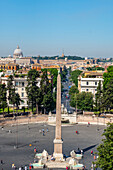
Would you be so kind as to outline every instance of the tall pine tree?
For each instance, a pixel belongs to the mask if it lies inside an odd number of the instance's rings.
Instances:
[[[7,94],[7,89],[5,84],[0,84],[0,108],[4,109],[3,110],[3,114],[4,114],[4,110],[7,106],[7,96],[6,98]]]
[[[28,73],[27,79],[28,83],[27,88],[26,86],[26,90],[28,98],[28,105],[29,103],[32,107],[32,113],[33,111],[33,107],[35,107],[37,102],[37,104],[39,104],[40,98],[41,97],[40,94],[39,89],[37,85],[37,79],[39,76],[38,70],[37,72],[34,68],[32,71],[31,69]]]

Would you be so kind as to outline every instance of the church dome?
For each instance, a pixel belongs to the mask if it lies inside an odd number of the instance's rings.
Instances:
[[[17,57],[22,57],[23,55],[22,51],[19,47],[18,45],[17,47],[14,51],[13,55]]]

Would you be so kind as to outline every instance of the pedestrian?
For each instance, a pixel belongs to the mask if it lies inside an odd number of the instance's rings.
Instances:
[[[11,133],[11,130],[7,131],[10,133]]]
[[[21,166],[20,168],[19,166],[19,170],[22,170]]]
[[[78,134],[78,131],[76,131],[76,134]]]
[[[43,132],[45,132],[43,128],[42,131]]]
[[[78,150],[79,151],[80,151],[79,147]]]
[[[93,155],[93,150],[91,150],[91,155]]]
[[[81,153],[83,156],[83,150],[81,148]]]
[[[27,166],[26,165],[24,169],[27,170]]]
[[[15,164],[12,164],[12,167],[13,169],[16,168]]]
[[[46,131],[48,132],[48,130],[49,132],[48,127]]]
[[[96,156],[94,154],[94,160],[96,160]]]
[[[3,164],[3,160],[1,160],[1,164]]]
[[[41,129],[40,131],[39,129],[39,133],[42,133]]]
[[[3,160],[1,160],[1,165],[3,165]]]
[[[36,153],[36,148],[34,148],[34,153]]]
[[[66,166],[66,170],[68,170],[68,166]]]
[[[32,166],[31,168],[31,165],[29,165],[29,169],[31,170]]]

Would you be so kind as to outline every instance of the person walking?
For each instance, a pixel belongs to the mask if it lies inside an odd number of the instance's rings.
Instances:
[[[83,156],[83,150],[81,148],[81,153]]]
[[[1,165],[3,165],[3,160],[1,160]]]
[[[36,148],[34,148],[34,153],[36,153]]]
[[[94,160],[96,160],[96,156],[94,154]]]
[[[93,155],[93,150],[91,150],[91,155]]]
[[[26,165],[24,169],[27,170],[27,166]]]

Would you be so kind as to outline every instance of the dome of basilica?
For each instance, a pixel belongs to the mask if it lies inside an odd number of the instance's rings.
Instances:
[[[23,55],[22,51],[19,47],[18,45],[17,47],[14,51],[13,55],[15,56],[13,57],[23,57]]]

